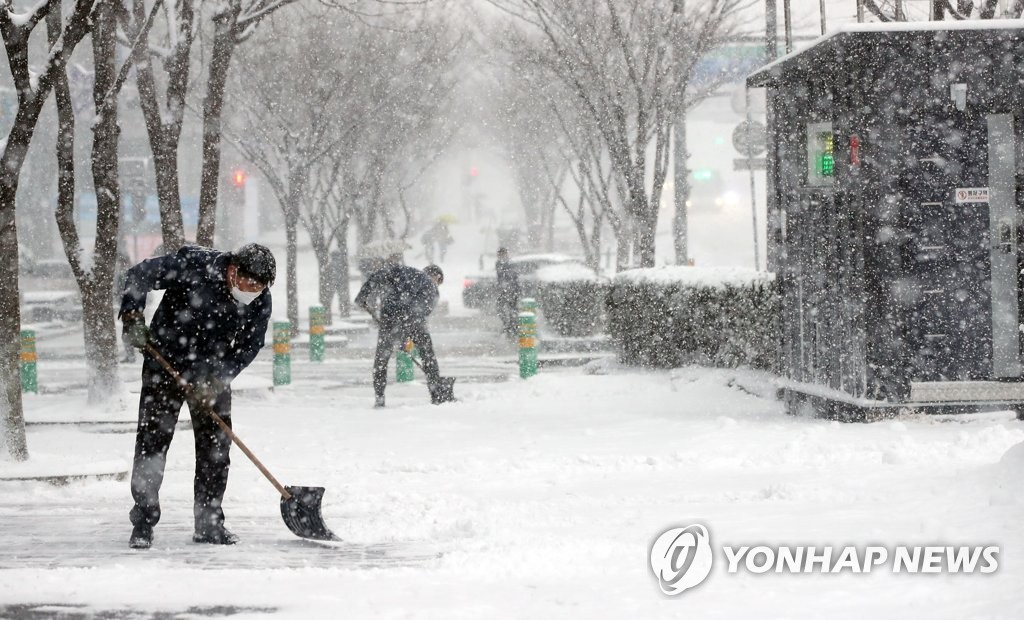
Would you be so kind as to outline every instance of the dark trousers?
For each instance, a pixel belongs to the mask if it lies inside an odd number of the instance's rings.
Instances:
[[[514,340],[518,337],[518,317],[517,298],[509,296],[499,296],[496,306],[502,325],[502,331],[509,339]]]
[[[130,519],[133,525],[147,524],[153,526],[160,520],[159,491],[163,480],[167,454],[184,399],[184,392],[156,361],[146,356],[143,365],[138,426],[131,483],[131,490],[135,504],[130,513]],[[228,478],[230,439],[208,414],[190,409],[195,443],[194,513],[196,530],[222,526],[224,517],[221,505]],[[214,410],[231,427],[231,393],[228,387],[215,402]]]
[[[375,395],[383,397],[387,381],[387,368],[388,362],[394,350],[408,340],[413,341],[420,355],[424,371],[430,384],[436,384],[439,379],[439,369],[437,359],[432,344],[432,339],[424,323],[412,323],[395,326],[382,325],[379,330],[373,369],[373,383]]]

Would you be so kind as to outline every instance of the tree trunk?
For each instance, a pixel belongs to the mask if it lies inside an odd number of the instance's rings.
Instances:
[[[93,404],[100,404],[118,399],[120,381],[117,362],[117,341],[114,312],[112,306],[112,284],[104,285],[96,283],[82,290],[83,321],[86,359],[89,367],[88,390],[88,403]]]
[[[151,61],[147,54],[136,65],[136,78],[140,102],[152,152],[163,243],[165,253],[173,253],[184,244],[184,230],[180,202],[180,194],[177,157],[178,145],[177,134],[172,134],[170,128],[165,128],[159,106]]]
[[[584,262],[589,265],[592,263],[593,259],[591,247],[586,230],[585,222],[581,219],[575,219],[574,223],[578,237],[580,242],[580,246],[584,253]]]
[[[546,212],[545,233],[545,242],[544,251],[549,252],[554,252],[554,238],[555,220],[556,202],[552,199],[545,207]]]
[[[642,268],[654,267],[656,263],[655,254],[656,245],[655,238],[655,234],[657,223],[657,218],[656,214],[646,214],[638,219],[637,236],[637,244],[639,257],[639,266]]]
[[[221,136],[221,121],[229,66],[237,43],[235,29],[240,5],[235,5],[215,18],[215,30],[206,95],[203,107],[203,127],[202,166],[197,237],[197,244],[213,247],[215,235],[215,227],[220,176]]]
[[[633,241],[635,237],[632,224],[627,220],[620,225],[616,235],[616,272],[626,270],[632,267]]]
[[[0,390],[3,394],[0,410],[4,421],[3,438],[12,457],[17,460],[26,460],[28,455],[24,423],[20,378],[20,298],[18,264],[18,244],[15,215],[17,193],[20,175],[42,105],[35,100],[25,104],[19,100],[19,107],[0,161]]]
[[[318,271],[318,296],[320,305],[325,309],[328,325],[332,314],[332,303],[335,290],[332,287],[334,283],[331,276],[330,258],[323,259],[322,261],[317,253]]]
[[[152,143],[154,168],[164,250],[165,254],[173,253],[186,243],[181,205],[178,167],[178,148],[177,141],[172,142],[165,136],[161,142]]]
[[[315,257],[317,261],[318,277],[318,297],[320,305],[324,307],[328,320],[331,315],[331,305],[333,294],[332,281],[330,275],[330,254],[328,250],[329,238],[321,234],[315,236],[311,234],[310,236]]]
[[[116,78],[116,21],[113,0],[100,0],[94,15],[92,39],[95,72],[94,99],[98,115],[93,127],[92,172],[97,204],[97,221],[93,265],[89,277],[79,280],[82,297],[86,360],[89,371],[88,399],[91,404],[106,402],[118,393],[117,347],[113,306],[113,269],[116,259],[121,200],[118,179],[118,153],[119,133],[117,95],[113,90]]]
[[[4,423],[2,437],[10,455],[16,460],[22,461],[28,458],[23,412],[20,377],[20,299],[18,265],[18,244],[15,215],[16,209],[16,197],[21,172],[36,125],[41,105],[34,101],[26,103],[19,96],[19,107],[0,161],[0,391],[3,399],[0,403],[0,416]],[[8,57],[12,54],[8,43]]]
[[[677,121],[673,127],[674,181],[674,201],[675,211],[673,219],[673,236],[676,265],[689,265],[688,244],[688,212],[687,203],[690,194],[689,173],[687,165],[689,154],[687,146],[686,118],[687,114],[685,109],[681,109],[678,114]]]
[[[57,75],[63,71],[67,58],[89,30],[91,23],[89,17],[92,7],[90,3],[78,1],[62,32],[63,41],[59,52],[45,73],[36,76],[34,90],[28,65],[28,40],[33,24],[15,25],[9,17],[3,24],[3,41],[10,70],[18,90],[18,106],[12,126],[0,153],[0,439],[15,460],[28,459],[20,384],[20,296],[18,276],[18,244],[15,215],[16,197],[20,176],[42,107]],[[55,11],[60,11],[60,3],[56,3]]]
[[[349,288],[350,274],[350,266],[348,242],[348,231],[350,219],[347,215],[342,221],[337,232],[338,251],[341,258],[338,270],[334,275],[339,299],[339,316],[346,317],[351,314],[351,301]]]
[[[75,121],[74,111],[66,69],[62,69],[54,81],[55,104],[58,122],[56,150],[56,158],[58,171],[56,223],[70,267],[77,280],[82,277],[81,256],[81,246],[74,220],[75,200],[75,166],[74,155]],[[60,13],[53,12],[47,15],[47,29],[48,41],[51,46],[57,42],[61,32]]]
[[[297,333],[298,329],[297,269],[296,265],[297,257],[297,242],[298,218],[295,211],[285,213],[286,235],[286,279],[287,313],[288,319],[291,323],[293,334]]]
[[[8,172],[0,175],[2,182],[0,186],[0,399],[0,414],[2,414],[3,432],[0,438],[6,446],[8,452],[15,460],[23,461],[28,459],[20,381],[20,309],[19,296],[17,238],[15,223],[15,195],[17,190],[18,174]],[[7,150],[13,146],[8,144]]]
[[[602,239],[602,221],[596,218],[592,226],[591,239],[591,250],[588,255],[587,265],[596,271],[600,269],[600,263]]]

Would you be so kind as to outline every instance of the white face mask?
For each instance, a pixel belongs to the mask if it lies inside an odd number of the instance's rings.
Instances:
[[[233,298],[239,303],[243,305],[248,305],[263,293],[262,291],[254,292],[247,292],[233,286],[230,291]]]

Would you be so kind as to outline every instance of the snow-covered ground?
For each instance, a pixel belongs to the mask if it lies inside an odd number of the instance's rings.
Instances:
[[[162,497],[164,516],[148,553],[128,550],[128,481],[87,479],[61,487],[27,481],[0,481],[0,617],[43,617],[60,612],[119,617],[164,616],[458,618],[830,617],[1020,618],[1024,616],[1021,469],[1024,465],[1024,425],[1007,413],[941,418],[916,416],[872,424],[843,424],[786,416],[762,377],[744,372],[698,369],[648,372],[624,369],[604,360],[587,367],[547,369],[531,380],[519,380],[511,357],[487,362],[449,361],[461,402],[430,407],[422,383],[391,386],[388,409],[372,410],[366,360],[313,365],[297,359],[293,385],[268,391],[269,364],[263,357],[242,376],[234,413],[235,430],[285,484],[325,486],[324,519],[346,543],[314,544],[294,538],[281,522],[275,490],[236,449],[225,505],[229,525],[243,541],[230,549],[190,543],[193,449],[185,413],[171,449]],[[694,523],[707,525],[715,545],[999,545],[1000,567],[994,575],[727,574],[725,557],[717,557],[709,581],[675,599],[663,596],[649,570],[648,546],[665,528]],[[136,367],[124,367],[128,405],[124,411],[91,410],[75,387],[26,399],[32,460],[22,465],[0,460],[0,478],[101,464],[109,469],[128,468],[132,452]]]

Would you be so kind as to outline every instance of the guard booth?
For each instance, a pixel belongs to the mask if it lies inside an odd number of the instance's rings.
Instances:
[[[783,393],[790,412],[811,409],[818,415],[841,419],[867,419],[906,408],[931,412],[1007,409],[1024,410],[1021,349],[1022,183],[1024,176],[1024,30],[1017,20],[853,25],[827,35],[808,48],[779,59],[748,77],[747,86],[767,88],[768,260],[782,287],[781,360]]]

